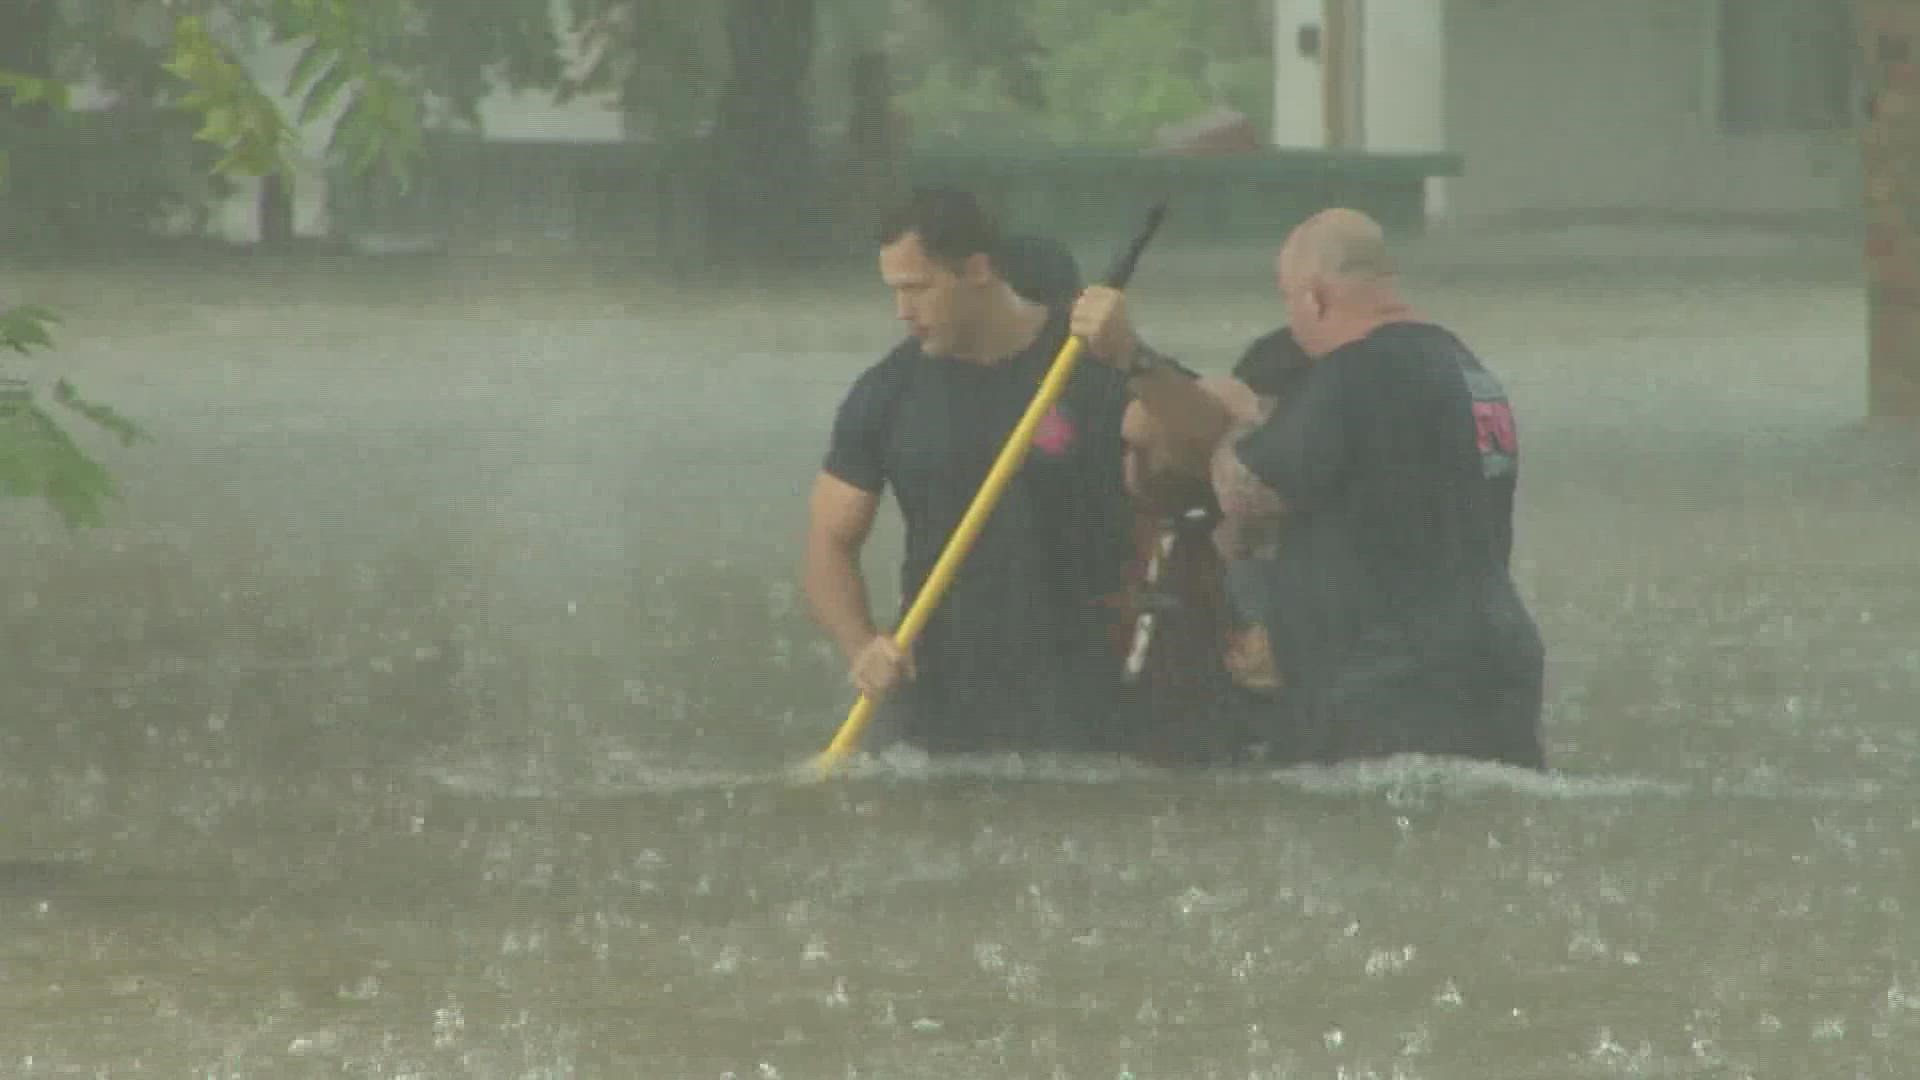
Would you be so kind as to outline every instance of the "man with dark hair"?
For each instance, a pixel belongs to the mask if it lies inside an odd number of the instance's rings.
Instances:
[[[1192,377],[1168,365],[1132,375],[1109,363],[1080,363],[1053,410],[1039,423],[1027,461],[1007,486],[954,581],[909,654],[874,624],[859,564],[883,491],[891,486],[906,528],[900,583],[903,604],[915,597],[1071,330],[1101,335],[1089,351],[1107,348],[1099,311],[1076,301],[1078,272],[1064,290],[1057,256],[1023,287],[1051,302],[1038,304],[1010,286],[1007,271],[1030,271],[971,194],[947,189],[922,190],[886,218],[880,231],[879,269],[911,336],[860,376],[837,410],[828,452],[811,494],[803,584],[812,614],[846,656],[853,686],[877,699],[877,731],[932,751],[1072,750],[1124,752],[1139,749],[1140,716],[1124,707],[1123,659],[1134,630],[1119,599],[1128,588],[1139,514],[1176,485],[1164,481],[1181,464],[1205,486],[1190,453],[1155,444],[1151,401],[1133,399],[1151,382]]]
[[[1279,691],[1283,682],[1274,658],[1262,608],[1263,579],[1284,535],[1280,514],[1238,504],[1223,505],[1214,540],[1225,565],[1223,573],[1232,622],[1227,665],[1242,685],[1265,692]],[[1233,405],[1235,425],[1226,435],[1226,442],[1250,432],[1301,389],[1312,362],[1288,328],[1283,327],[1255,339],[1234,367],[1231,378],[1215,385],[1214,392]],[[1220,457],[1216,454],[1213,466],[1217,470]]]
[[[992,259],[1001,276],[1018,295],[1030,301],[1049,307],[1071,306],[1085,286],[1077,262],[1069,251],[1057,242],[1045,237],[1026,235],[1007,237]]]

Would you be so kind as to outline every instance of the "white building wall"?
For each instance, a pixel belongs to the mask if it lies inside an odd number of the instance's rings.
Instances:
[[[1782,214],[1843,210],[1859,203],[1858,147],[1850,131],[1728,134],[1718,122],[1716,1],[1707,0],[1429,0],[1445,4],[1445,123],[1449,147],[1465,156],[1465,176],[1450,183],[1448,205],[1456,218],[1491,218],[1514,213],[1610,210],[1707,211]]]
[[[1272,143],[1279,148],[1320,149],[1326,145],[1322,60],[1320,54],[1308,55],[1301,51],[1302,32],[1319,32],[1324,47],[1324,0],[1273,0],[1273,50],[1274,96]]]
[[[1363,58],[1359,75],[1361,131],[1365,149],[1380,152],[1422,152],[1447,150],[1446,115],[1446,60],[1444,6],[1439,0],[1369,0],[1359,11]]]
[[[1450,150],[1446,122],[1447,54],[1443,0],[1367,0],[1358,10],[1362,59],[1358,76],[1361,140],[1365,150],[1377,152],[1425,152]],[[1445,217],[1451,205],[1451,180],[1433,177],[1425,187],[1428,217]]]

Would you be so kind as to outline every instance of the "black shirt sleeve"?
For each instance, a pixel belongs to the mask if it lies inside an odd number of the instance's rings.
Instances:
[[[1232,370],[1232,374],[1256,394],[1265,397],[1279,398],[1289,396],[1298,389],[1313,364],[1286,326],[1253,340]]]
[[[1352,453],[1349,426],[1349,386],[1365,356],[1331,355],[1311,368],[1301,381],[1298,393],[1283,401],[1268,420],[1242,437],[1234,446],[1239,459],[1255,477],[1275,491],[1289,508],[1303,508],[1319,503],[1343,484]]]
[[[838,407],[823,468],[825,472],[855,487],[877,495],[884,490],[886,481],[885,454],[888,421],[898,389],[900,366],[890,358],[861,374]]]
[[[1155,363],[1168,368],[1191,379],[1199,379],[1199,373],[1175,358],[1143,342],[1137,342],[1136,347],[1144,357],[1150,357]]]

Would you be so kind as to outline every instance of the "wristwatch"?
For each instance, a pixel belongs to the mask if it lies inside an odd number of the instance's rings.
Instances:
[[[1165,359],[1161,354],[1142,343],[1136,345],[1133,353],[1124,371],[1125,376],[1130,380],[1146,374],[1159,367]]]

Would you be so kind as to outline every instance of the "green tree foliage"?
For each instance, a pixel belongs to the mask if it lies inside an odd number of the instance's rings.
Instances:
[[[214,21],[199,14],[182,15],[173,23],[170,55],[163,67],[187,88],[177,103],[203,118],[196,137],[225,151],[214,170],[226,175],[261,176],[292,173],[288,154],[299,126],[333,119],[329,153],[340,155],[358,173],[383,163],[403,176],[419,152],[423,93],[416,75],[393,62],[410,13],[404,3],[372,4],[342,0],[276,0],[263,10],[246,13],[265,21],[274,44],[299,44],[302,49],[283,90],[298,106],[289,119],[240,60],[235,45],[213,32]]]
[[[924,7],[932,17],[934,33],[929,35],[932,48],[953,70],[996,87],[1006,103],[1028,111],[1063,105],[1052,96],[1045,73],[1052,59],[1050,43],[1033,33],[1033,17],[1054,0],[923,0]],[[1094,13],[1102,9],[1093,4],[1069,2],[1068,7]]]
[[[65,109],[68,98],[65,86],[55,80],[12,71],[0,70],[0,105],[19,110],[35,108]],[[0,147],[0,188],[5,185],[10,155],[5,147]]]
[[[821,185],[828,163],[811,143],[822,102],[834,100],[852,53],[882,45],[894,55],[893,71],[907,89],[899,103],[916,137],[985,141],[1011,138],[1081,144],[1141,144],[1157,127],[1223,102],[1264,117],[1265,8],[1256,0],[719,0],[699,5],[669,0],[572,0],[574,28],[586,45],[588,59],[580,75],[564,83],[562,95],[609,94],[639,130],[661,137],[704,136],[710,256],[761,259],[789,250],[805,252],[819,240],[802,226],[821,221]]]
[[[417,87],[426,95],[429,114],[478,127],[477,105],[488,93],[501,88],[523,91],[557,89],[565,75],[553,11],[547,0],[411,0],[417,6],[394,50],[394,63],[415,74]]]
[[[1009,9],[983,26],[974,26],[965,0],[928,0],[953,9],[949,25],[970,27],[970,35],[924,45],[919,64],[902,69],[908,84],[901,105],[927,137],[971,141],[1017,139],[1069,144],[1144,146],[1158,127],[1186,119],[1216,104],[1236,108],[1260,124],[1270,115],[1270,46],[1263,7],[1252,3],[1220,0],[997,0]]]
[[[436,68],[419,61],[440,0],[382,3],[319,0],[211,0],[176,5],[179,13],[168,26],[161,69],[174,80],[172,104],[199,116],[198,138],[222,151],[212,170],[222,176],[268,176],[289,174],[295,132],[306,123],[332,122],[330,152],[338,154],[358,173],[381,167],[404,179],[420,152],[423,108],[430,95],[425,71],[435,71],[455,87],[474,76],[473,58]],[[55,410],[87,421],[129,445],[143,436],[137,426],[109,407],[86,400],[64,379],[56,380],[43,400],[29,379],[0,376],[0,497],[43,499],[69,527],[98,523],[116,490],[109,472],[86,452],[57,418]],[[273,42],[298,46],[301,50],[283,92],[297,107],[289,118],[239,58],[248,35],[263,30]],[[0,352],[24,357],[52,345],[53,312],[25,304],[0,310]],[[66,90],[55,80],[17,73],[0,74],[7,107],[63,106]],[[542,68],[537,49],[507,57],[508,78],[554,78],[558,68]],[[470,111],[479,94],[468,86],[464,107]],[[496,23],[486,33],[509,34],[510,24]]]
[[[69,528],[100,523],[106,503],[117,494],[110,473],[79,446],[35,392],[27,379],[0,375],[0,498],[42,498]],[[53,312],[39,305],[26,304],[0,308],[0,353],[24,357],[53,345],[50,327],[59,321]],[[143,436],[137,426],[110,408],[83,399],[67,380],[59,379],[49,395],[51,404],[101,427],[129,445]],[[0,88],[8,92],[7,104],[15,108],[43,106],[62,110],[68,101],[65,87],[54,80],[0,71]],[[4,183],[4,154],[0,152],[0,183]]]
[[[604,96],[645,133],[668,138],[685,137],[704,130],[710,123],[729,62],[720,1],[696,4],[663,0],[570,0],[570,27],[584,55],[578,71],[563,77],[558,83],[558,100],[564,103],[583,96]]]
[[[105,506],[117,493],[109,472],[82,449],[25,379],[0,377],[0,498],[42,498],[69,528],[101,523]],[[0,311],[0,349],[23,355],[52,344],[47,325],[58,321],[52,313],[38,306],[24,305]],[[52,405],[92,423],[129,445],[145,436],[136,425],[107,406],[84,400],[66,379],[57,380],[48,396]]]
[[[1222,103],[1264,120],[1268,90],[1263,0],[569,0],[569,29],[586,50],[582,68],[564,72],[549,0],[70,0],[49,8],[43,0],[30,24],[56,56],[46,72],[0,74],[0,104],[42,116],[65,103],[61,79],[88,79],[135,107],[184,109],[198,118],[197,139],[217,151],[215,176],[291,177],[298,132],[317,125],[329,128],[328,153],[357,173],[382,170],[405,182],[419,158],[429,124],[477,124],[477,102],[496,87],[552,89],[560,99],[605,94],[644,131],[664,136],[707,135],[715,176],[710,188],[718,239],[748,255],[812,242],[794,228],[818,210],[820,161],[810,143],[823,25],[851,52],[888,41],[904,91],[899,101],[919,136],[1140,145],[1160,126]],[[72,525],[98,520],[112,482],[55,421],[55,409],[92,421],[126,442],[139,437],[133,426],[57,381],[44,407],[23,380],[0,383],[0,494],[44,498]],[[50,346],[51,313],[31,306],[0,311],[0,351],[23,355]],[[299,55],[284,86],[266,87],[241,59],[262,41],[297,47]]]
[[[262,177],[262,240],[290,240],[292,188],[301,145],[326,145],[327,167],[379,162],[405,170],[425,128],[478,124],[477,104],[492,88],[552,88],[563,74],[550,0],[28,0],[0,2],[0,67],[92,89],[103,99],[98,109],[55,117],[45,108],[13,108],[0,118],[0,141],[34,147],[30,170],[23,160],[0,222],[11,238],[65,247],[88,241],[135,239],[163,222],[203,227],[215,202],[232,194],[235,177]],[[283,66],[302,53],[289,78],[265,74],[264,60]],[[282,233],[268,237],[269,217],[285,218]],[[190,123],[200,126],[202,139],[193,143]]]
[[[103,504],[114,492],[106,470],[87,456],[41,404],[27,380],[0,376],[0,497],[43,497],[68,526],[100,521]],[[59,321],[52,311],[31,304],[0,308],[0,352],[25,356],[52,345],[50,327]],[[47,107],[64,108],[67,98],[64,85],[52,80],[13,72],[0,72],[0,90],[11,108]],[[138,437],[137,429],[109,409],[84,401],[63,379],[54,387],[52,402],[84,417],[101,423],[128,441]],[[0,150],[0,183],[4,182],[6,155]]]

